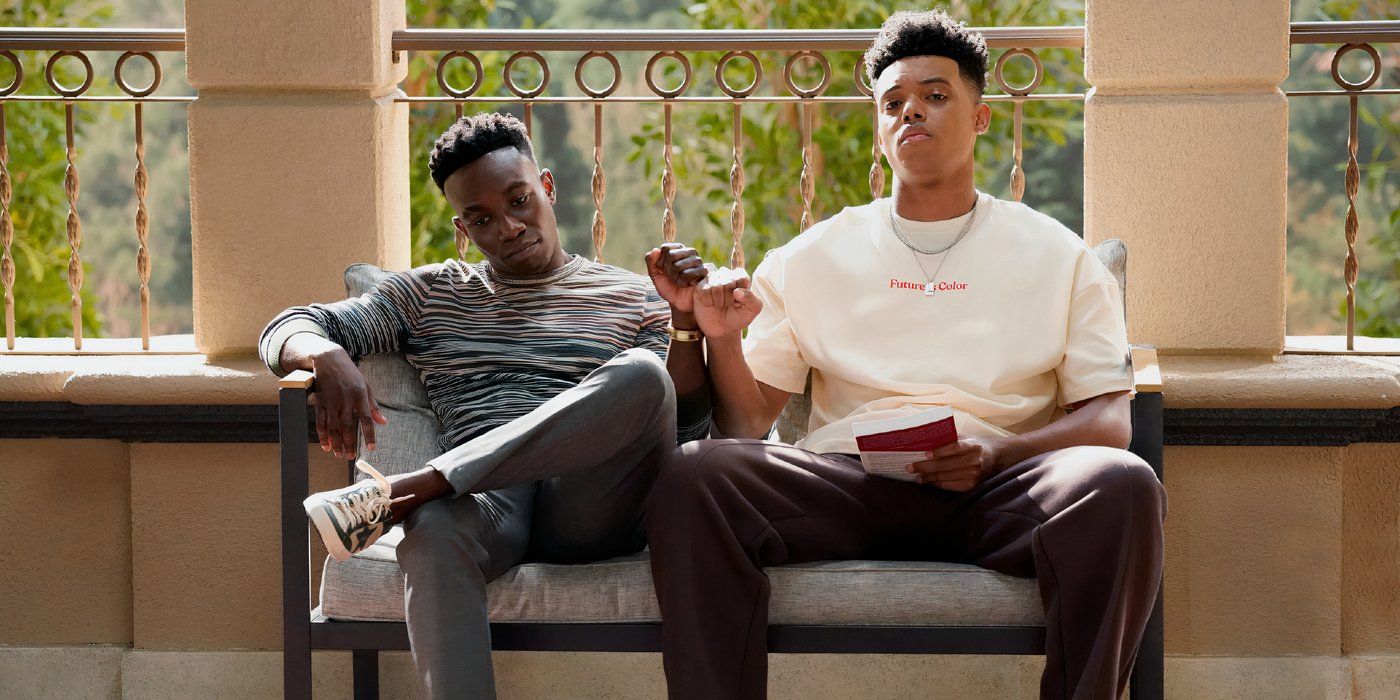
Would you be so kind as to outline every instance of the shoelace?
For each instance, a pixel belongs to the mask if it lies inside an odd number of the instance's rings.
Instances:
[[[367,487],[345,494],[342,500],[334,501],[334,506],[347,523],[353,523],[352,527],[375,523],[389,516],[391,499],[382,494],[386,494],[391,490],[386,478],[373,467],[363,460],[359,460],[356,465],[357,469],[373,478],[379,488],[373,489]]]

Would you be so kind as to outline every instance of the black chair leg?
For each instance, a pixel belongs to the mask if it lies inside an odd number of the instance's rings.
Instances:
[[[312,700],[312,690],[311,651],[308,647],[298,648],[289,647],[284,649],[283,655],[284,671],[284,700]]]
[[[1163,609],[1162,595],[1160,591],[1156,603],[1145,630],[1136,661],[1130,677],[1129,690],[1132,700],[1164,700],[1164,665],[1165,659]]]
[[[281,537],[283,584],[283,671],[284,697],[290,700],[310,700],[312,695],[312,676],[310,643],[309,558],[309,537],[306,514],[301,505],[308,492],[308,427],[307,392],[302,389],[282,389],[279,393],[279,434],[281,469]]]
[[[1162,700],[1164,696],[1164,650],[1163,596],[1160,587],[1156,602],[1143,635],[1136,661],[1129,680],[1129,691],[1133,700]],[[1130,450],[1150,465],[1160,481],[1164,476],[1163,407],[1163,396],[1156,392],[1137,393],[1132,402],[1132,436]]]
[[[373,649],[357,649],[352,652],[353,656],[353,674],[354,696],[355,700],[376,700],[379,696],[379,676],[378,651]]]

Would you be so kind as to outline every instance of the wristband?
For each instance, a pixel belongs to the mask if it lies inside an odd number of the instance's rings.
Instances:
[[[704,336],[703,332],[696,330],[691,330],[677,329],[673,327],[668,327],[668,335],[674,340],[684,342],[696,342],[702,339]]]

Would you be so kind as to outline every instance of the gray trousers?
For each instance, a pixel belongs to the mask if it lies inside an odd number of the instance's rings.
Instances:
[[[644,548],[643,518],[646,499],[659,467],[676,446],[676,400],[672,382],[656,353],[635,349],[624,352],[590,374],[580,384],[557,395],[527,415],[473,439],[429,462],[455,488],[455,497],[425,503],[408,517],[396,557],[405,577],[407,624],[415,667],[423,690],[432,698],[495,698],[486,592],[487,583],[525,560],[575,564],[629,554]]]

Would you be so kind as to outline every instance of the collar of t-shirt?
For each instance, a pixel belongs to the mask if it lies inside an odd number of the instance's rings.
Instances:
[[[904,218],[895,212],[894,216],[902,233],[916,247],[928,250],[938,250],[949,246],[956,238],[975,210],[971,210],[964,215],[951,219],[936,221],[918,221]]]
[[[490,279],[504,286],[515,287],[539,287],[557,283],[571,276],[584,267],[589,260],[577,254],[573,254],[568,262],[562,266],[546,272],[533,275],[517,276],[510,275],[497,270],[487,261],[480,262],[481,269]]]

